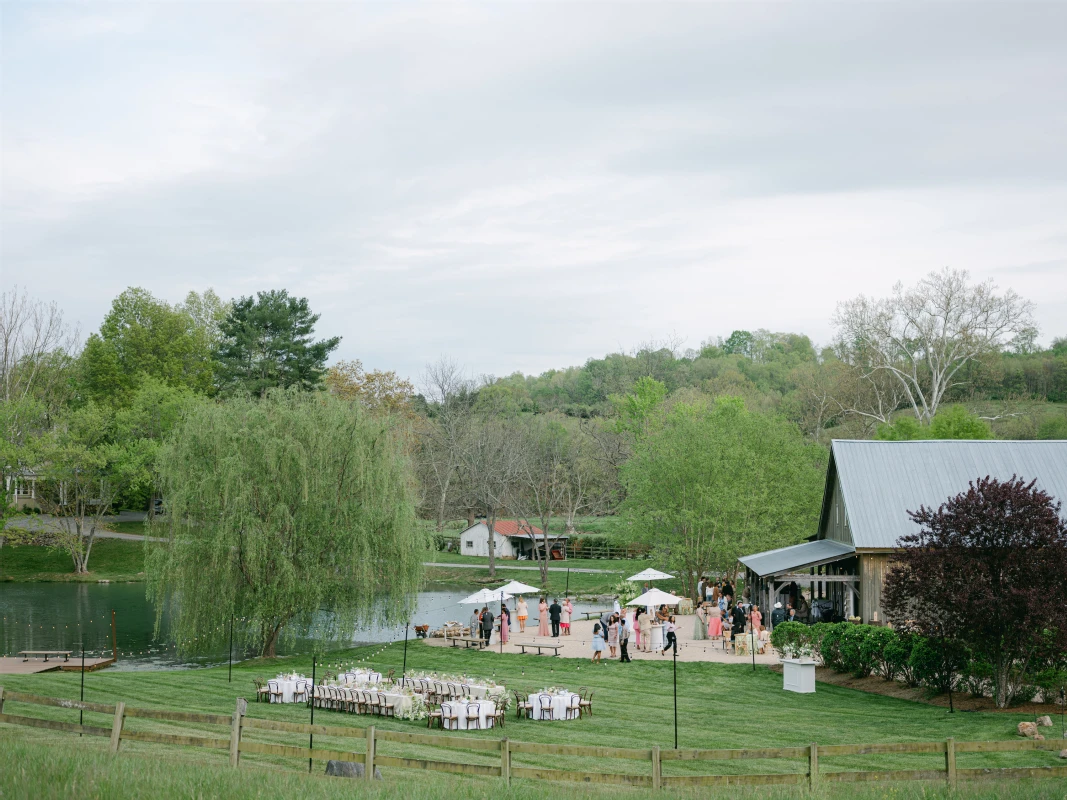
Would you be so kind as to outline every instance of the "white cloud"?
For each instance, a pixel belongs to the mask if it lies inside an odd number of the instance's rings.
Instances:
[[[880,294],[942,266],[965,267],[1035,299],[1046,339],[1063,334],[1067,311],[1067,118],[1067,59],[1060,34],[1067,10],[1054,6],[881,5],[825,6],[545,4],[152,4],[101,6],[10,3],[4,30],[2,275],[59,300],[90,331],[125,285],[142,285],[170,300],[210,285],[226,296],[282,286],[312,299],[323,334],[344,336],[341,355],[412,375],[441,352],[451,352],[477,372],[542,371],[677,331],[691,343],[741,327],[801,330],[825,342],[835,302],[860,293]]]

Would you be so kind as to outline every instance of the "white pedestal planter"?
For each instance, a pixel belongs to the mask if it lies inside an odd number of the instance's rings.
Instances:
[[[783,669],[783,690],[799,693],[815,693],[815,661],[810,659],[782,659]]]

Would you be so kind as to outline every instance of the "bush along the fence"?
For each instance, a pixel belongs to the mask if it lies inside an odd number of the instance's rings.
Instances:
[[[911,687],[924,687],[935,693],[966,691],[976,697],[992,695],[997,690],[994,671],[989,664],[977,659],[953,640],[931,638],[886,627],[856,624],[847,622],[809,625],[789,622],[776,625],[771,635],[771,644],[786,658],[816,657],[827,667],[862,678],[875,674],[888,681],[899,680]],[[1028,662],[1017,664],[1009,676],[1008,695],[1015,704],[1035,700],[1054,702],[1067,684],[1067,654],[1049,651],[1036,654]]]

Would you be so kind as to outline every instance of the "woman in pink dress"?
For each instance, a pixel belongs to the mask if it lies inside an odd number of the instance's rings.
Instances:
[[[510,613],[506,605],[502,605],[500,617],[500,635],[501,641],[504,645],[508,642],[509,634],[509,627]]]
[[[539,626],[538,635],[544,637],[550,636],[550,632],[548,618],[548,606],[544,597],[541,597],[539,604]]]
[[[709,613],[708,634],[710,638],[719,638],[722,634],[722,612],[718,605],[712,604]]]
[[[754,604],[750,615],[751,631],[754,637],[758,637],[758,635],[762,621],[762,615],[759,610],[759,606]]]

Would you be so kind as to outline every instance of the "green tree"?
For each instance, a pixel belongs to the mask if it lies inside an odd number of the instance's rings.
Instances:
[[[122,491],[128,456],[123,447],[112,442],[114,420],[111,409],[90,403],[62,418],[55,428],[33,442],[30,458],[37,476],[36,495],[42,509],[53,518],[58,545],[69,552],[76,574],[88,574],[88,565],[96,533],[103,518],[112,512],[116,499]]]
[[[917,419],[913,417],[901,417],[893,422],[879,425],[876,438],[885,441],[906,441],[933,438],[927,435],[929,429],[924,429]]]
[[[200,393],[210,391],[213,371],[209,340],[190,314],[183,309],[173,307],[140,288],[128,288],[116,298],[98,333],[90,335],[81,356],[80,386],[89,400],[119,407],[127,405],[144,377],[149,376],[173,387],[185,387]]]
[[[266,656],[274,656],[279,638],[297,624],[311,629],[318,640],[349,641],[356,623],[405,621],[413,606],[427,546],[421,528],[415,524],[408,468],[389,418],[369,414],[359,406],[324,394],[273,390],[259,401],[246,394],[221,404],[198,404],[183,418],[159,454],[159,473],[168,512],[153,523],[163,542],[149,543],[146,561],[150,596],[156,601],[158,616],[173,608],[173,634],[181,651],[196,651],[218,643],[231,614],[248,621],[242,636]]]
[[[663,562],[679,571],[690,595],[694,594],[698,577],[714,569],[731,569],[742,554],[793,544],[815,531],[824,477],[826,450],[807,442],[794,425],[781,419],[750,412],[739,398],[722,397],[709,404],[677,404],[644,440],[637,442],[632,459],[623,467],[623,480],[627,495],[621,511],[638,537],[650,543]]]
[[[222,339],[216,351],[218,385],[225,394],[249,393],[264,396],[272,388],[296,387],[305,390],[313,390],[319,386],[326,371],[326,359],[340,344],[340,336],[318,341],[313,340],[314,328],[320,316],[311,313],[307,299],[292,297],[284,290],[273,290],[237,300],[220,326]]]
[[[647,435],[660,407],[667,396],[666,384],[646,375],[636,381],[631,392],[624,395],[612,395],[610,399],[616,413],[616,424],[618,432],[630,434],[634,439],[639,439]]]
[[[935,416],[930,425],[930,439],[993,439],[993,433],[988,423],[975,415],[971,414],[961,405],[954,405],[947,408],[942,408]]]

